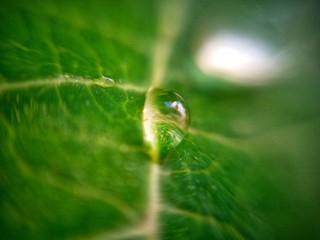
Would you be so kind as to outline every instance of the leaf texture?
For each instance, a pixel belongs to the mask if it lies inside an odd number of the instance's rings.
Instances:
[[[207,28],[220,29],[230,21],[239,23],[232,27],[242,31],[256,31],[281,50],[286,33],[276,33],[276,24],[272,23],[262,31],[258,31],[267,20],[261,16],[278,5],[274,2],[254,5],[251,1],[219,3],[204,0],[200,1],[87,1],[33,1],[5,1],[0,11],[1,22],[0,109],[0,217],[1,239],[309,239],[319,236],[316,198],[319,193],[317,189],[319,164],[317,160],[319,128],[314,124],[319,116],[317,102],[318,72],[313,64],[296,75],[287,73],[277,77],[278,83],[260,87],[231,84],[223,78],[208,76],[198,69],[194,60],[194,53],[200,33]],[[191,125],[188,132],[180,144],[161,156],[161,161],[154,161],[152,150],[144,141],[143,112],[147,92],[150,87],[160,87],[178,92],[184,97],[190,109]],[[299,54],[305,59],[312,59],[313,55],[307,51]],[[252,25],[248,24],[244,14],[257,21]],[[314,33],[301,31],[308,37]],[[300,24],[308,24],[307,19]]]

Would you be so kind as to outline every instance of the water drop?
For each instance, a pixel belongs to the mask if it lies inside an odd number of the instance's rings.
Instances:
[[[105,76],[103,76],[100,78],[106,82],[110,82],[108,83],[114,84],[115,82],[112,78]]]
[[[101,86],[102,87],[106,87],[111,86],[115,84],[115,81],[112,79],[108,77],[104,76],[101,77],[96,79],[93,79],[95,85]]]
[[[144,137],[146,143],[151,146],[151,150],[157,155],[159,159],[163,158],[167,153],[170,150],[175,147],[181,142],[185,135],[189,126],[190,118],[189,110],[184,99],[181,96],[174,92],[157,88],[152,88],[147,93],[143,113]]]

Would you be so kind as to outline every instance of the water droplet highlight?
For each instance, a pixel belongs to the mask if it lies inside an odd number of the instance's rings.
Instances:
[[[180,95],[174,92],[157,88],[152,88],[147,93],[143,113],[144,138],[146,143],[151,146],[151,151],[158,156],[156,159],[162,159],[168,152],[168,151],[177,146],[182,140],[187,132],[189,126],[190,118],[189,110],[185,101]]]

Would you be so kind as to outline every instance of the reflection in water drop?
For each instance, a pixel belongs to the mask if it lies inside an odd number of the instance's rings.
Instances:
[[[149,90],[147,94],[143,112],[144,135],[145,141],[147,144],[151,145],[151,149],[161,158],[171,149],[177,146],[181,142],[187,131],[189,124],[189,111],[185,101],[181,96],[176,93],[161,89],[155,88]]]

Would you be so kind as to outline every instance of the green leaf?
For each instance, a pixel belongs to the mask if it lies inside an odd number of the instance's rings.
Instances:
[[[295,17],[301,6],[296,2],[287,5],[284,1],[259,2],[234,0],[224,3],[217,1],[126,1],[4,1],[0,10],[0,104],[0,239],[315,239],[319,238],[318,171],[319,120],[317,50],[316,2],[310,1],[299,20],[279,10],[285,9]],[[230,82],[231,77],[205,74],[195,59],[202,42],[210,33],[226,30],[243,33],[265,40],[277,54],[288,56],[293,59],[283,71],[261,86]],[[157,88],[161,96],[154,101],[160,106],[150,107],[148,91]],[[190,110],[191,123],[188,129],[189,116],[185,116],[173,104],[176,100]],[[155,111],[151,118],[145,119],[145,109]],[[151,125],[151,141],[145,135]],[[161,104],[168,98],[171,107]]]

